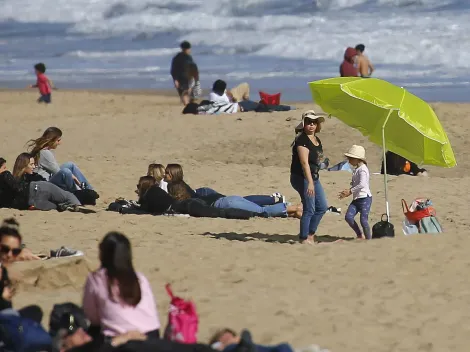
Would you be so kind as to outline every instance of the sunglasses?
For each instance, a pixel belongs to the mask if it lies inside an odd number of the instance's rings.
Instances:
[[[12,248],[6,245],[2,244],[1,246],[0,244],[0,253],[3,254],[8,254],[11,252],[14,257],[18,256],[21,253],[22,249],[23,248]]]
[[[304,120],[304,124],[306,125],[310,125],[315,124],[315,125],[319,122],[315,119],[305,118]]]

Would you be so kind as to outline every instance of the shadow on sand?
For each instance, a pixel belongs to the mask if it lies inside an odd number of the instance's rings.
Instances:
[[[257,240],[271,243],[292,244],[298,243],[298,236],[294,235],[284,234],[285,235],[277,234],[251,233],[236,233],[232,232],[222,233],[215,233],[207,232],[199,235],[215,239],[226,239],[230,241],[243,241],[241,242],[255,241]],[[330,243],[338,241],[349,241],[354,240],[354,238],[348,237],[343,237],[331,236],[328,235],[324,236],[317,236],[317,241],[320,243]]]

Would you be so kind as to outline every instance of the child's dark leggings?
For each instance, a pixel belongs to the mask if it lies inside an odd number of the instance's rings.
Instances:
[[[354,231],[358,237],[362,237],[362,233],[357,223],[353,218],[360,212],[360,222],[364,232],[366,239],[371,239],[371,230],[368,221],[369,214],[372,202],[372,197],[367,197],[365,198],[359,198],[353,201],[349,206],[346,213],[345,218],[346,221]]]

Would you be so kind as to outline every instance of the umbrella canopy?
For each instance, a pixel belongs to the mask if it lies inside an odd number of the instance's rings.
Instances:
[[[438,118],[430,106],[422,100],[404,89],[382,80],[373,78],[366,79],[357,77],[340,77],[310,82],[309,84],[314,101],[326,112],[336,117],[348,125],[358,130],[364,135],[369,137],[370,141],[406,158],[414,163],[446,167],[455,167],[456,161],[449,140]]]

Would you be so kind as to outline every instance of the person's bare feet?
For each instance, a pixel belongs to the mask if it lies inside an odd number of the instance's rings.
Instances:
[[[366,237],[363,235],[359,236],[356,238],[359,240],[366,240]]]
[[[301,239],[300,242],[302,244],[307,244],[311,245],[315,244],[315,236],[313,235],[308,235],[307,239]]]

